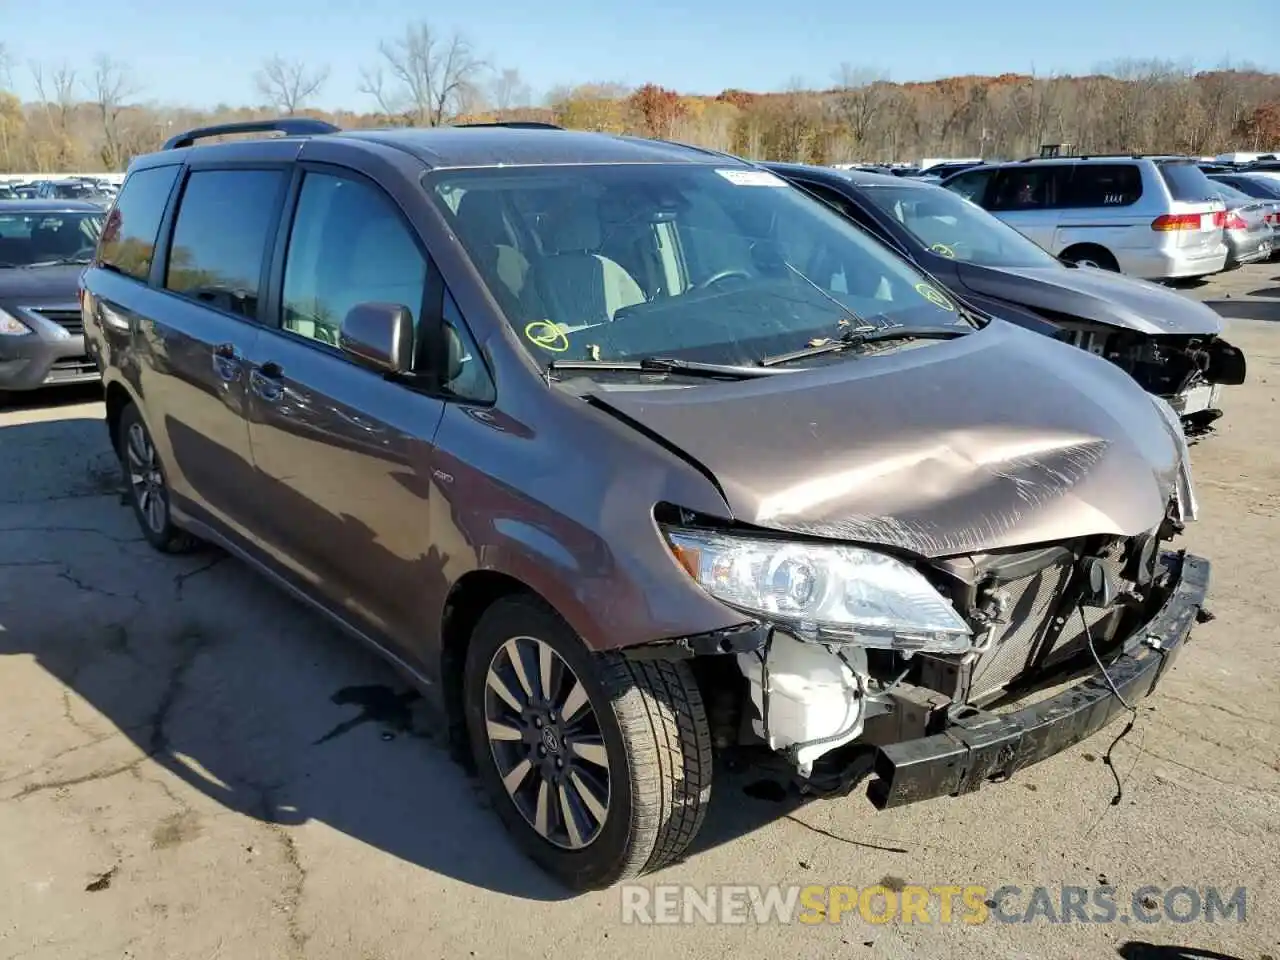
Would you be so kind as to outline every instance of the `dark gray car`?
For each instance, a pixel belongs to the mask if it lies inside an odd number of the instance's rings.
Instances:
[[[93,253],[103,221],[103,211],[92,203],[70,200],[21,200],[0,204],[0,394],[95,380],[100,375],[85,351],[77,282]]]
[[[872,802],[887,807],[971,791],[1075,744],[1150,692],[1183,646],[1207,593],[1208,563],[1169,546],[1197,510],[1178,416],[1110,362],[1016,326],[973,314],[895,253],[770,172],[689,146],[542,127],[352,131],[299,119],[198,130],[133,163],[83,286],[91,349],[104,367],[107,417],[143,534],[160,551],[190,550],[206,539],[228,549],[374,647],[441,700],[501,818],[532,858],[575,890],[607,885],[676,860],[697,834],[709,805],[714,750],[776,753],[809,789],[835,789],[876,752]],[[1075,686],[1011,712],[992,708],[1038,685],[1075,679]],[[197,146],[199,135],[270,130],[286,136]]]
[[[1222,319],[1210,308],[1160,284],[1057,259],[1010,226],[952,192],[920,181],[805,165],[769,163],[764,165],[835,206],[846,216],[917,263],[956,296],[978,308],[1027,327],[1047,332],[1116,363],[1149,391],[1163,397],[1178,411],[1190,433],[1202,432],[1221,416],[1221,388],[1243,382],[1246,364],[1242,353],[1221,337]]]

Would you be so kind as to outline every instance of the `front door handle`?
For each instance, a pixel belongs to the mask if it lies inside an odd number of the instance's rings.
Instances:
[[[212,361],[213,367],[220,379],[226,383],[234,382],[239,378],[241,357],[234,343],[227,342],[215,345],[212,349],[213,356]]]
[[[274,361],[267,361],[252,371],[250,379],[250,385],[255,394],[265,401],[273,403],[278,402],[284,394],[284,388],[281,382],[284,372],[280,364]]]

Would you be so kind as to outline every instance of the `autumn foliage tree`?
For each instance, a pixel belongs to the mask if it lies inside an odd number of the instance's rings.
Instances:
[[[655,84],[647,83],[631,93],[627,100],[628,107],[635,116],[639,132],[648,137],[667,139],[671,138],[674,125],[686,112],[686,108],[679,94]]]
[[[1280,101],[1273,101],[1258,106],[1238,123],[1235,132],[1237,136],[1248,144],[1253,150],[1276,149],[1280,144]]]

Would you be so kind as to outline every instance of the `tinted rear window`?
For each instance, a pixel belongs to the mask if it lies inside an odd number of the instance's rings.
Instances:
[[[277,203],[287,175],[279,170],[209,170],[192,172],[185,186],[174,224],[165,288],[202,304],[241,316],[255,318],[264,259],[277,219]]]
[[[130,175],[124,183],[114,208],[108,216],[102,235],[98,256],[101,265],[144,281],[148,278],[154,254],[154,248],[166,203],[180,167],[176,165],[140,169]]]
[[[1180,202],[1198,202],[1212,199],[1215,195],[1210,181],[1197,165],[1189,163],[1166,163],[1158,164],[1160,175],[1169,189],[1173,199]]]
[[[1082,163],[1075,166],[1061,205],[1073,207],[1094,207],[1121,206],[1133,204],[1141,197],[1142,191],[1141,173],[1135,163],[1104,164]]]

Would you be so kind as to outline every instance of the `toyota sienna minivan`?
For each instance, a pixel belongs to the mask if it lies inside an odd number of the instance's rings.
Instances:
[[[351,132],[295,118],[191,131],[133,162],[82,285],[87,338],[105,379],[107,420],[143,535],[161,552],[215,544],[231,552],[383,654],[440,701],[514,841],[573,890],[602,887],[679,859],[700,829],[711,797],[715,751],[778,757],[796,782],[818,790],[873,760],[868,795],[878,809],[967,793],[1081,741],[1151,691],[1183,647],[1206,597],[1209,564],[1169,545],[1197,510],[1178,416],[1109,361],[962,305],[922,272],[824,205],[765,170],[693,147],[530,124]],[[284,135],[198,145],[211,134],[270,132]]]

